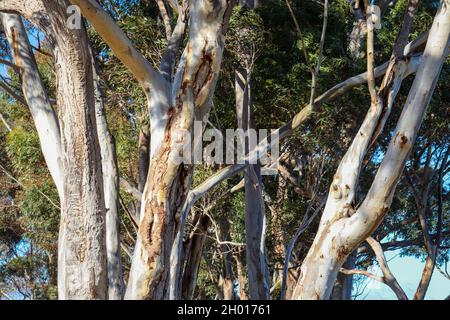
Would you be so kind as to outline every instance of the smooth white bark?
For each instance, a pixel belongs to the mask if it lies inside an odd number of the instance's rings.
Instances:
[[[355,210],[350,202],[342,202],[342,199],[352,199],[354,193],[347,186],[339,181],[347,181],[347,176],[339,175],[330,190],[331,197],[314,242],[301,268],[301,274],[294,295],[294,299],[328,299],[338,271],[349,254],[376,229],[383,220],[388,211],[392,201],[398,180],[403,170],[408,155],[412,148],[438,79],[444,61],[448,53],[448,45],[450,30],[450,0],[443,0],[435,17],[421,62],[414,81],[388,149],[366,197],[360,207]],[[337,172],[346,172],[350,177],[349,182],[354,182],[355,174],[343,169]],[[360,155],[361,146],[357,147],[354,156],[361,161]],[[358,170],[358,166],[353,167]]]
[[[57,188],[60,200],[63,201],[63,159],[60,130],[58,119],[56,114],[52,108],[39,73],[38,67],[28,39],[26,31],[20,16],[14,14],[0,13],[1,19],[8,42],[12,50],[13,56],[15,63],[20,69],[23,95],[30,110],[39,138],[42,152],[50,173]]]
[[[123,296],[124,291],[120,239],[120,221],[119,198],[119,172],[115,147],[115,141],[109,130],[105,112],[104,103],[95,64],[93,63],[94,80],[95,102],[96,122],[102,161],[102,168],[105,206],[106,210],[106,242],[107,258],[108,280],[108,300],[121,300]]]

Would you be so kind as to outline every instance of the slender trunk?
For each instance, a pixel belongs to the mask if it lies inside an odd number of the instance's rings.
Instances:
[[[189,238],[186,253],[186,263],[184,269],[182,283],[182,298],[188,300],[192,299],[196,286],[199,269],[204,245],[206,238],[208,228],[210,224],[210,220],[208,216],[201,213],[197,212],[193,221],[194,226],[195,226]]]
[[[220,253],[222,258],[222,262],[223,266],[222,271],[221,281],[223,296],[223,300],[233,300],[234,296],[233,289],[234,277],[233,273],[232,246],[228,244],[220,244]],[[219,225],[219,229],[220,239],[224,239],[224,241],[231,241],[230,230],[230,223],[227,217],[221,217]]]
[[[273,205],[273,210],[271,210],[272,215],[271,219],[272,223],[272,230],[275,244],[274,247],[275,261],[276,275],[274,278],[274,283],[282,280],[284,260],[286,253],[286,243],[287,243],[283,226],[283,219],[282,215],[283,211],[283,204],[287,200],[286,193],[287,181],[279,175],[275,201]]]
[[[13,54],[15,63],[20,69],[20,73],[22,81],[22,91],[31,113],[39,138],[42,152],[50,173],[57,188],[61,202],[63,199],[63,160],[60,130],[58,119],[56,114],[52,108],[38,70],[38,67],[30,45],[26,31],[20,16],[14,14],[0,13],[5,33]]]
[[[236,263],[236,267],[238,279],[239,287],[239,299],[242,300],[248,300],[246,289],[247,280],[244,272],[244,268],[242,262],[241,254],[242,253],[238,252],[233,256]]]
[[[427,220],[426,213],[428,209],[428,199],[430,182],[425,179],[422,183],[427,186],[421,189],[422,193],[418,196],[422,198],[418,200],[417,206],[419,218],[420,223],[424,239],[425,246],[428,254],[426,259],[425,264],[419,284],[414,295],[414,300],[422,300],[425,298],[433,273],[436,264],[436,260],[438,251],[438,246],[434,244],[430,237],[428,224]]]
[[[119,174],[116,151],[115,142],[114,138],[109,130],[105,111],[103,98],[95,63],[93,56],[93,65],[95,102],[96,122],[102,161],[102,167],[104,191],[104,196],[106,211],[106,243],[107,257],[108,279],[108,300],[121,300],[124,292],[123,283],[122,265],[120,241],[120,220],[119,197]]]
[[[349,44],[348,49],[353,59],[360,59],[361,55],[361,49],[364,38],[367,33],[367,26],[361,6],[357,8],[353,7],[354,19],[355,19],[352,30],[349,36]]]
[[[415,300],[422,300],[425,298],[434,270],[436,263],[436,246],[431,253],[428,253],[428,255],[426,259],[424,269],[423,269],[420,281],[413,298]]]
[[[245,196],[245,223],[247,264],[249,291],[250,299],[259,300],[269,299],[269,274],[267,264],[267,252],[265,246],[265,212],[264,203],[262,195],[262,186],[261,169],[259,164],[251,164],[244,170]],[[254,118],[251,87],[251,72],[248,70],[240,69],[235,72],[236,107],[238,119],[238,128],[242,129],[247,133],[254,128]],[[249,144],[250,137],[246,134],[245,149],[245,155],[254,147]]]

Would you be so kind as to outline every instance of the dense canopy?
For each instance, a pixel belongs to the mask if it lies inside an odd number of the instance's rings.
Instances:
[[[0,299],[214,299],[235,300],[258,299],[355,299],[365,297],[367,281],[380,281],[400,299],[426,299],[432,275],[438,273],[448,281],[440,284],[450,292],[450,204],[449,124],[450,114],[450,0],[220,0],[0,0]],[[402,257],[413,257],[425,265],[414,291],[402,287],[386,258],[393,250]]]

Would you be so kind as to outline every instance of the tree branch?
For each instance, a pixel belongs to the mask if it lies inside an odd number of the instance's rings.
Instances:
[[[234,164],[222,169],[191,191],[190,195],[187,199],[188,204],[185,208],[189,210],[195,202],[201,198],[212,189],[222,182],[245,170],[246,164]],[[309,104],[301,109],[293,118],[293,119],[272,133],[269,138],[261,142],[255,149],[263,152],[263,147],[269,139],[273,140],[277,135],[280,140],[290,135],[296,129],[302,125],[314,112]],[[330,89],[316,99],[315,104],[316,107],[333,100],[341,96],[358,85],[364,84],[367,80],[367,72],[366,72],[350,78]],[[405,48],[405,54],[409,55],[422,45],[428,37],[426,33],[411,43],[409,47]],[[408,75],[415,72],[421,57],[422,56],[414,56],[409,63],[410,67],[404,76]],[[383,76],[387,69],[389,62],[375,68],[375,77]],[[244,160],[248,160],[249,156],[247,155]],[[253,151],[254,154],[258,153]]]
[[[388,265],[385,257],[384,252],[379,242],[370,236],[366,241],[370,245],[376,256],[383,274],[384,281],[394,292],[399,300],[408,300],[408,298],[403,290],[392,273]]]
[[[169,40],[168,45],[162,56],[160,67],[161,73],[168,81],[172,81],[176,60],[178,54],[185,35],[189,18],[189,3],[187,0],[183,0],[181,7],[179,9],[179,13],[177,23]]]
[[[327,27],[328,15],[328,0],[324,0],[324,13],[323,24],[320,42],[319,49],[319,51],[317,63],[312,75],[312,82],[311,89],[310,104],[313,108],[313,110],[315,109],[315,105],[314,104],[316,91],[317,81],[318,76],[320,71],[321,61],[323,56],[323,52],[324,46]]]
[[[10,131],[11,133],[12,129],[1,112],[0,113],[0,119],[6,128],[9,133]]]
[[[163,20],[166,36],[166,37],[168,41],[171,37],[172,33],[172,29],[170,23],[170,18],[168,14],[167,10],[163,1],[164,0],[156,0],[161,16]]]
[[[126,65],[143,87],[145,91],[151,88],[147,87],[150,86],[153,88],[158,87],[160,83],[164,81],[163,77],[156,71],[152,67],[149,62],[133,45],[129,39],[121,29],[117,25],[114,21],[102,8],[95,0],[69,0],[73,4],[79,6],[83,15],[87,18],[99,34],[111,48],[119,60]]]
[[[2,81],[0,81],[0,88],[4,90],[7,95],[8,93],[8,95],[19,103],[26,107],[28,107],[28,105],[24,98],[18,94],[13,91],[7,84]]]

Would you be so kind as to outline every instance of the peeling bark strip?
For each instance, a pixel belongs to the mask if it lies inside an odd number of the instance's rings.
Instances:
[[[80,30],[69,30],[66,26],[66,9],[69,5],[68,1],[60,0],[2,0],[0,4],[0,10],[19,13],[40,27],[46,34],[54,50],[58,94],[57,98],[61,130],[64,174],[63,181],[64,186],[58,249],[58,294],[60,299],[107,299],[107,279],[105,237],[105,212],[100,151],[98,140],[95,115],[93,77],[87,34],[84,28]]]
[[[352,160],[346,163],[347,154],[338,170],[330,191],[331,197],[328,201],[316,238],[301,268],[301,274],[294,293],[294,299],[328,299],[338,271],[349,254],[375,230],[383,220],[390,206],[398,180],[404,168],[407,157],[412,148],[438,79],[444,61],[448,53],[448,44],[450,32],[450,0],[443,0],[434,19],[421,63],[389,146],[371,187],[364,201],[354,214],[347,208],[352,205],[355,184],[341,184],[349,173],[342,175],[344,165],[352,164]],[[356,149],[352,146],[348,151],[365,149],[360,144]],[[349,158],[358,159],[357,152]],[[360,157],[355,170],[363,159]]]

